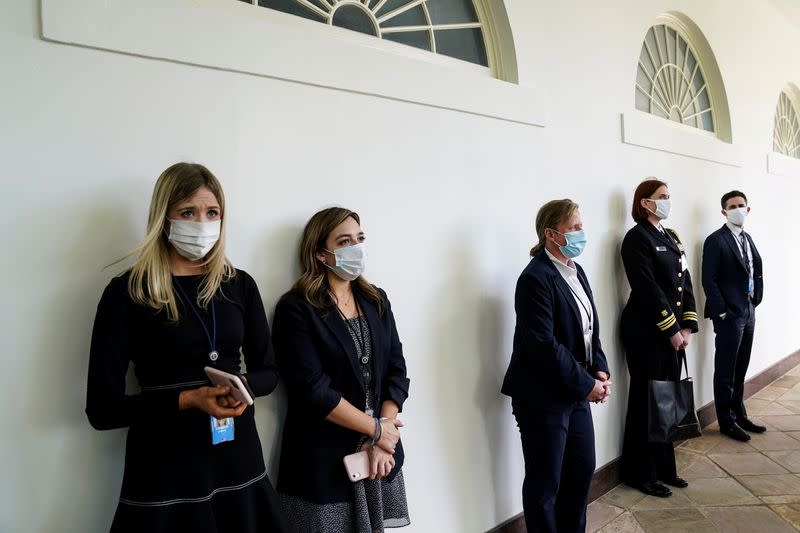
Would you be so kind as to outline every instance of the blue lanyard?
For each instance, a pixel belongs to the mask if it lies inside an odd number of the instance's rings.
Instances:
[[[208,356],[212,362],[216,362],[219,356],[216,347],[216,317],[214,301],[212,297],[210,304],[212,329],[210,334],[206,324],[199,311],[187,294],[175,276],[173,276],[173,283],[178,289],[182,296],[182,298],[191,309],[197,318],[208,340],[210,350]]]

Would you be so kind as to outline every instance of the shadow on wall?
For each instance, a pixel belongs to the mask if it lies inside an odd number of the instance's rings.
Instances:
[[[20,450],[31,456],[19,458],[22,464],[31,461],[29,473],[47,469],[49,491],[42,492],[36,517],[30,517],[40,531],[58,531],[64,528],[63,517],[74,515],[75,506],[88,508],[81,515],[95,523],[85,525],[88,530],[107,528],[113,517],[121,484],[127,430],[95,431],[89,424],[85,414],[86,384],[92,326],[97,304],[109,279],[123,271],[128,262],[105,267],[137,243],[144,235],[144,228],[137,226],[115,206],[129,204],[129,191],[142,189],[139,180],[116,179],[108,181],[112,186],[98,191],[90,198],[83,198],[79,205],[58,206],[48,212],[47,220],[76,219],[76,213],[82,213],[82,227],[73,233],[74,225],[51,225],[47,233],[53,236],[46,260],[58,259],[53,266],[61,275],[42,282],[47,299],[37,306],[38,328],[43,334],[32,336],[30,352],[38,357],[27,374],[26,390],[47,392],[32,395],[21,405],[27,424],[26,446]],[[31,229],[42,221],[32,220],[22,225]],[[64,497],[63,490],[72,490],[71,497]],[[82,530],[81,524],[72,524]],[[71,233],[62,235],[68,228]]]
[[[272,305],[265,304],[270,328],[272,327],[275,307],[281,295],[288,291],[301,272],[297,254],[303,225],[292,224],[280,227],[269,233],[256,249],[251,275],[255,278],[267,281],[259,284],[260,296]],[[285,389],[281,380],[275,391],[265,398],[258,399],[255,418],[265,460],[272,483],[276,486],[282,441],[282,435],[288,403]],[[287,274],[285,266],[292,265],[292,272]]]
[[[607,232],[601,248],[608,251],[608,255],[600,261],[601,268],[596,279],[609,280],[608,290],[601,287],[593,287],[593,292],[604,291],[607,297],[607,302],[599,303],[600,310],[601,338],[611,340],[603,345],[612,376],[613,395],[607,405],[615,414],[609,417],[620,421],[620,436],[624,426],[624,422],[627,406],[629,379],[624,350],[621,340],[620,327],[620,316],[630,294],[630,289],[620,253],[623,239],[626,232],[626,223],[629,216],[629,206],[626,200],[626,195],[621,189],[617,189],[610,195],[608,217],[606,222]],[[606,434],[606,446],[612,446],[612,434]],[[599,448],[601,443],[595,443]]]
[[[702,255],[705,236],[701,236],[699,240],[690,248],[693,252],[694,257],[689,257],[690,269],[692,277],[693,289],[698,317],[699,332],[693,337],[693,351],[697,360],[695,367],[696,376],[692,376],[697,383],[713,383],[713,351],[709,349],[709,345],[706,341],[709,337],[713,339],[713,334],[711,323],[703,318],[706,299],[702,284]],[[697,219],[702,216],[702,212],[698,207]],[[695,391],[696,396],[699,391]]]
[[[485,469],[481,467],[484,457],[476,454],[479,450],[474,422],[476,410],[491,402],[482,402],[476,406],[474,400],[470,401],[466,394],[480,371],[482,354],[478,350],[478,326],[493,310],[481,310],[485,303],[481,298],[481,280],[475,266],[474,247],[465,230],[445,239],[449,246],[441,252],[452,263],[460,266],[442,277],[442,282],[433,301],[439,306],[430,310],[432,339],[427,343],[432,351],[431,369],[438,387],[433,396],[435,405],[430,407],[447,429],[442,432],[438,453],[442,457],[443,477],[449,485],[445,490],[452,495],[461,495],[455,520],[460,521],[457,531],[469,531],[482,519],[481,507],[470,502],[480,502],[486,495],[486,482]],[[488,327],[493,327],[496,319],[492,317]],[[494,385],[487,385],[486,389],[495,388],[495,394],[499,394]]]
[[[507,351],[503,336],[506,329],[505,324],[515,320],[511,309],[507,309],[501,293],[492,291],[488,294],[481,295],[479,299],[478,330],[478,355],[480,363],[480,372],[476,384],[474,401],[482,417],[487,447],[489,451],[491,474],[491,492],[494,496],[493,517],[495,522],[505,519],[511,511],[508,502],[515,499],[518,488],[508,482],[522,466],[514,461],[509,461],[509,456],[504,451],[519,446],[515,433],[507,427],[510,411],[510,401],[500,391],[510,355]]]

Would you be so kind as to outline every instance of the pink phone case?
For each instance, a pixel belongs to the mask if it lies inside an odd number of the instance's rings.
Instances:
[[[353,482],[355,482],[369,477],[370,464],[368,452],[364,451],[362,451],[345,456],[343,460],[349,479]]]

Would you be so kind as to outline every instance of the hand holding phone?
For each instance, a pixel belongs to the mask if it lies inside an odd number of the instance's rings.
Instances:
[[[348,477],[352,483],[369,477],[370,473],[370,459],[367,451],[359,451],[359,452],[348,455],[346,455],[343,459],[344,464]]]
[[[205,366],[204,371],[212,383],[224,387],[229,387],[233,397],[249,406],[253,404],[255,395],[241,376],[223,371],[216,368]]]

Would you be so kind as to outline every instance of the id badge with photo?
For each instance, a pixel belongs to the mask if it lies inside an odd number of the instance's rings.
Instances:
[[[210,423],[212,439],[212,444],[215,445],[225,442],[232,441],[234,440],[234,419],[232,418],[218,419],[213,416],[210,416]]]

